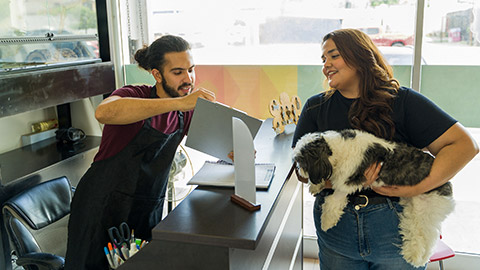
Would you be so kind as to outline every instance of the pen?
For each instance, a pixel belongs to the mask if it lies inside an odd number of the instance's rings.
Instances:
[[[129,257],[129,251],[127,247],[127,244],[123,243],[125,244],[122,244],[121,248],[120,248],[123,255],[123,257],[126,261]]]
[[[122,255],[120,248],[119,248],[114,244],[113,243],[114,250],[117,255],[118,253],[118,255],[121,259]]]
[[[135,243],[134,233],[134,229],[132,229],[130,241],[130,245],[132,243]]]
[[[111,243],[109,241],[107,245],[108,249],[108,250],[113,261],[114,255],[114,251]]]
[[[116,264],[115,268],[122,264],[124,261],[117,252],[116,254],[115,252],[115,257],[114,262],[115,260],[115,266]]]
[[[111,268],[114,268],[114,263],[113,265],[112,257],[111,257],[109,252],[107,248],[108,247],[104,247],[104,251],[107,258],[109,264]]]
[[[120,254],[119,256],[118,251],[115,247],[115,249],[113,249],[113,253],[112,260],[114,264],[114,269],[115,269],[119,266],[119,262]]]

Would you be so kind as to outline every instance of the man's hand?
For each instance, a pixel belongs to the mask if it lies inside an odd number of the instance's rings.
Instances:
[[[233,163],[234,161],[234,152],[232,151],[228,153],[227,157],[231,159]]]
[[[229,158],[233,161],[231,162],[234,162],[234,151],[232,151],[228,153],[227,156]],[[254,158],[256,158],[256,152],[258,151],[254,150]]]
[[[198,98],[202,98],[213,102],[216,100],[215,93],[206,89],[202,88],[198,88],[189,94],[183,97],[181,97],[183,103],[181,111],[185,112],[194,109]]]

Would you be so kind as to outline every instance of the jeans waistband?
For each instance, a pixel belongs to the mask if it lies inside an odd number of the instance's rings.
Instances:
[[[378,194],[366,194],[356,193],[348,196],[348,200],[351,205],[354,205],[355,209],[357,210],[370,204],[377,204],[388,203],[388,199],[389,200],[393,202],[397,202],[399,201],[399,197],[389,197]],[[327,196],[333,193],[333,189],[324,189],[318,194],[322,196]]]

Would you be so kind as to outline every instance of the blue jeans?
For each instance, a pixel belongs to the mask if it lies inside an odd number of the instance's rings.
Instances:
[[[337,225],[325,232],[321,228],[321,207],[324,201],[325,195],[321,193],[316,196],[314,207],[314,218],[318,240],[320,269],[323,270],[340,270],[344,269],[361,270],[367,269],[384,270],[392,270],[425,269],[426,267],[415,268],[404,260],[400,253],[401,237],[398,230],[399,218],[398,214],[402,211],[402,206],[397,202],[388,201],[388,203],[367,205],[367,206],[357,211],[350,202],[347,206],[341,218]]]

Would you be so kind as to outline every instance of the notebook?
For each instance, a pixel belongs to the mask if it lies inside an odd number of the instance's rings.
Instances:
[[[189,147],[225,161],[231,161],[227,156],[229,152],[233,151],[232,116],[241,119],[248,127],[254,139],[263,121],[250,116],[243,112],[223,104],[217,102],[213,102],[200,98],[197,101],[185,144]]]
[[[234,187],[235,185],[234,165],[229,163],[224,162],[206,161],[200,170],[189,180],[188,185],[218,186],[221,187]],[[255,163],[255,177],[257,189],[268,189],[274,175],[275,169],[275,165],[272,163]]]

